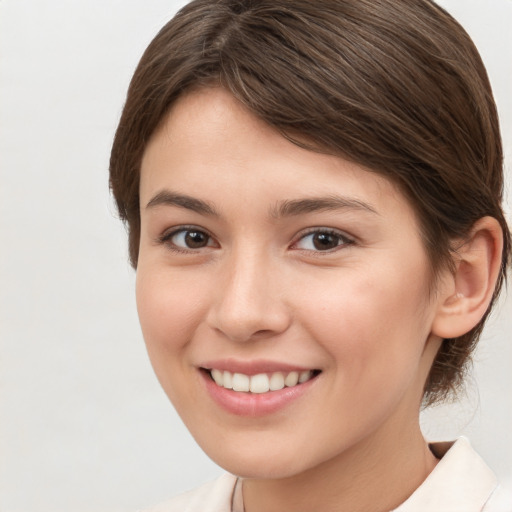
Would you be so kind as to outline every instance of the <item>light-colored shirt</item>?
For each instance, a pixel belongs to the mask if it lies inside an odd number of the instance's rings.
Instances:
[[[454,443],[433,443],[430,447],[436,456],[441,459],[435,468],[415,492],[402,504],[391,512],[512,512],[512,495],[500,487],[494,474],[474,450],[466,438],[461,437]],[[144,512],[244,512],[241,480],[229,474],[225,474],[219,478],[196,489],[180,495]]]

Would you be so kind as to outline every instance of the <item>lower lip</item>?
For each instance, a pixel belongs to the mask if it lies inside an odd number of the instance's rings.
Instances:
[[[238,416],[258,417],[278,412],[297,400],[306,393],[317,379],[316,376],[304,383],[291,387],[286,387],[281,390],[258,394],[259,393],[238,392],[218,386],[212,379],[209,373],[204,370],[200,370],[207,391],[215,402],[228,412]]]

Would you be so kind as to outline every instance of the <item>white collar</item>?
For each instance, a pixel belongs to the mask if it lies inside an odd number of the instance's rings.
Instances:
[[[415,492],[401,505],[391,512],[480,512],[497,486],[497,478],[476,452],[472,448],[467,438],[461,436],[457,441],[445,443],[432,443],[430,447],[435,456],[441,459],[435,468]],[[238,479],[233,491],[231,512],[244,512],[241,479]]]
[[[420,487],[401,505],[392,512],[428,512],[432,511],[455,512],[478,512],[482,510],[492,493],[498,485],[497,478],[471,446],[467,438],[461,436],[455,443],[434,443],[429,446],[435,455],[442,458]]]

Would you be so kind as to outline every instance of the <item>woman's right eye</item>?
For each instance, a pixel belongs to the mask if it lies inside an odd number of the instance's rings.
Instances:
[[[199,229],[191,228],[184,228],[165,234],[161,239],[161,243],[170,244],[172,248],[186,250],[195,250],[207,247],[216,247],[216,244],[211,236]]]

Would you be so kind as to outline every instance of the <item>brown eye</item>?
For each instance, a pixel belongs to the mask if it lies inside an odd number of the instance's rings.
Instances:
[[[332,234],[324,233],[317,233],[312,238],[312,242],[316,250],[328,250],[336,247],[339,245],[340,241],[339,237]]]
[[[197,231],[188,231],[185,236],[185,242],[188,248],[199,248],[207,246],[209,237],[204,233]]]
[[[353,242],[339,232],[318,230],[303,236],[295,245],[295,248],[303,250],[318,251],[327,251],[335,249],[338,247],[350,245]]]
[[[169,241],[175,246],[184,249],[199,249],[213,245],[211,237],[209,235],[202,231],[194,229],[182,229],[175,232],[169,237]]]

